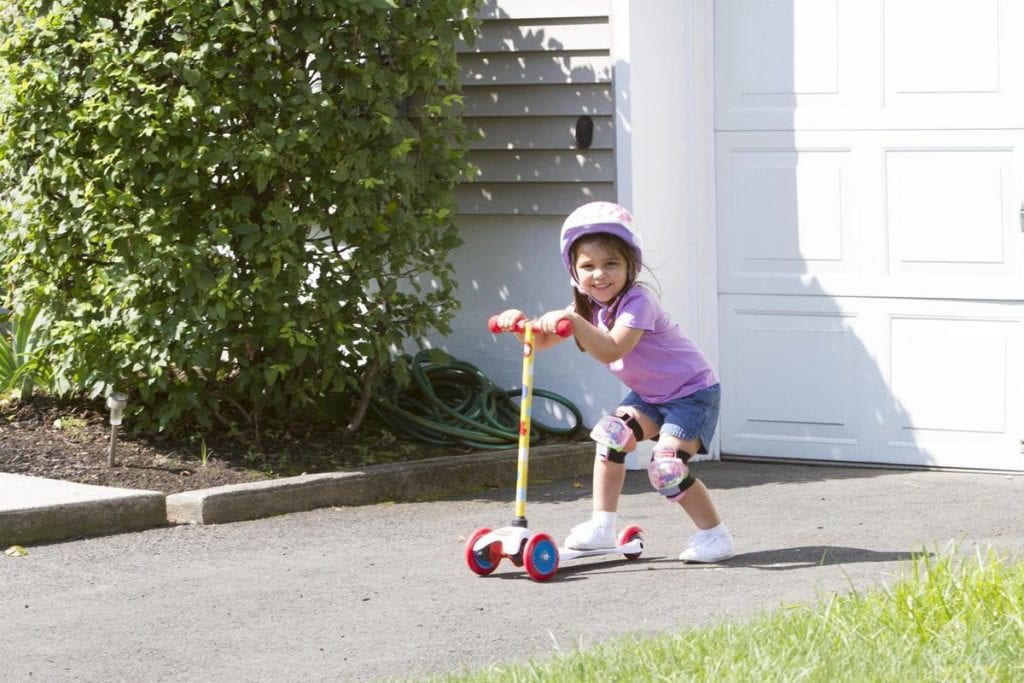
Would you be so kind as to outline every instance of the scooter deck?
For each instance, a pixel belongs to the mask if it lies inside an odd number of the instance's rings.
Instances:
[[[580,558],[612,554],[637,555],[643,552],[644,548],[644,543],[642,539],[636,538],[627,543],[610,548],[583,550],[561,547],[558,549],[560,561],[569,561]]]

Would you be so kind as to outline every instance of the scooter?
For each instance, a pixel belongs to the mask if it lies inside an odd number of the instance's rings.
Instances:
[[[629,561],[639,558],[644,549],[643,530],[638,526],[628,526],[619,534],[616,546],[612,548],[585,550],[560,548],[548,533],[530,531],[525,515],[528,473],[533,385],[534,347],[535,324],[520,320],[515,330],[523,334],[523,361],[518,448],[515,516],[509,526],[496,529],[482,527],[475,530],[465,545],[465,558],[470,570],[481,576],[489,575],[497,569],[501,560],[506,557],[516,568],[524,566],[528,575],[539,583],[554,577],[562,561],[607,554],[623,554]],[[561,320],[557,329],[558,336],[567,337],[572,334],[572,323],[567,320]],[[489,322],[489,329],[495,333],[503,332],[494,315]]]

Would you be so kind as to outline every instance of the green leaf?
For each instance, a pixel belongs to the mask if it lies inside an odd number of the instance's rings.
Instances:
[[[269,182],[270,176],[269,172],[265,169],[260,168],[256,172],[256,188],[257,192],[262,193],[264,192]]]

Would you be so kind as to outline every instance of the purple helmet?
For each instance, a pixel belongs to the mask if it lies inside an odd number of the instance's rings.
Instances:
[[[642,263],[642,243],[638,227],[633,217],[624,207],[610,202],[596,201],[578,207],[564,221],[561,231],[561,254],[564,265],[575,281],[575,274],[572,261],[572,248],[576,240],[588,234],[606,233],[614,235],[625,241],[635,252],[639,263]]]

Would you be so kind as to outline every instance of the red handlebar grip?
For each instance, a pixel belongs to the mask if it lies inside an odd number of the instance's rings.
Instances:
[[[556,326],[556,333],[563,338],[571,336],[573,332],[572,322],[567,319],[561,319]],[[497,314],[489,319],[488,324],[490,331],[497,334],[505,331],[497,324]],[[516,324],[516,331],[521,332],[525,329],[526,320],[519,320]],[[535,325],[534,329],[537,329]]]

